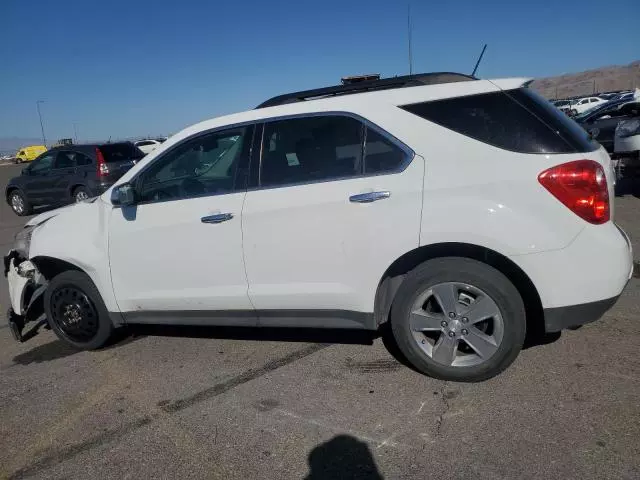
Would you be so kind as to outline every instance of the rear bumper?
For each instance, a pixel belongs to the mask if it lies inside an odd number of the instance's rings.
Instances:
[[[617,301],[619,296],[611,298],[584,304],[554,308],[544,309],[545,332],[556,332],[564,329],[581,325],[593,322],[601,318]]]
[[[553,331],[590,322],[598,319],[613,305],[627,284],[633,273],[633,257],[631,244],[626,234],[612,222],[602,225],[588,225],[570,245],[563,249],[510,257],[527,275],[534,285],[540,298],[545,315],[545,326],[547,331]]]

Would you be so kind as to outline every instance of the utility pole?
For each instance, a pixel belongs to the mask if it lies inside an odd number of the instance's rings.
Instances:
[[[409,71],[410,76],[412,73],[412,32],[411,17],[410,4],[408,4],[408,14],[407,18],[408,36],[408,49]]]
[[[42,136],[43,140],[43,144],[46,148],[46,139],[44,131],[43,123],[40,108],[40,104],[42,103],[46,103],[42,100],[38,100],[37,102],[36,100],[37,110],[38,112],[41,129]]]
[[[74,121],[73,125],[74,133],[74,143],[77,144],[78,142],[77,125]]]

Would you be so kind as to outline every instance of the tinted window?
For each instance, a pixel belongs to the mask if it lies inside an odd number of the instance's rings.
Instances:
[[[66,168],[70,168],[74,167],[74,162],[75,154],[72,152],[63,151],[58,153],[54,164],[54,168],[59,169]]]
[[[206,134],[178,145],[153,163],[149,169],[142,174],[141,184],[138,188],[142,202],[172,200],[227,193],[244,187],[244,183],[238,179],[236,174],[239,164],[248,162],[253,127],[249,126]]]
[[[292,119],[265,123],[264,130],[260,178],[261,185],[270,186],[294,183],[303,183],[350,177],[361,174],[362,168],[362,154],[363,124],[351,117],[335,116],[319,116],[315,117]]]
[[[523,153],[571,153],[593,151],[599,148],[598,144],[590,140],[587,133],[576,123],[550,104],[542,97],[526,88],[503,92],[498,92],[447,99],[404,106],[402,108],[423,118],[467,136],[502,149]]]
[[[92,159],[85,155],[81,153],[76,153],[76,165],[79,166],[83,166],[92,165]]]
[[[99,148],[103,155],[106,163],[140,159],[144,157],[144,153],[140,150],[132,143],[116,143],[112,144],[105,144],[100,146]]]
[[[155,142],[149,141],[140,141],[135,143],[136,146],[144,146],[155,145]]]
[[[366,132],[365,149],[365,174],[370,174],[383,173],[397,171],[402,168],[407,158],[407,154],[400,148],[374,129],[367,128]]]
[[[56,152],[51,152],[41,156],[37,159],[33,161],[33,162],[29,168],[32,173],[41,173],[51,169],[53,165],[54,159],[56,155]]]

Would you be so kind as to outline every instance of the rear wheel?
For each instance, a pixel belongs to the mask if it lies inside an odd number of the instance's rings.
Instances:
[[[25,196],[21,191],[17,190],[12,190],[9,194],[8,202],[15,214],[21,216],[25,216],[31,214],[32,208]]]
[[[408,274],[399,289],[392,305],[391,317],[392,331],[400,349],[413,366],[422,372],[436,378],[457,381],[480,381],[493,377],[505,369],[515,360],[523,345],[526,331],[526,320],[523,302],[519,292],[504,275],[490,266],[472,259],[448,257],[427,261]]]
[[[76,187],[73,192],[73,197],[75,202],[78,203],[86,200],[90,197],[89,194],[88,190],[84,187],[79,186],[81,187]]]
[[[77,271],[66,271],[54,277],[49,284],[45,293],[45,311],[50,325],[59,338],[77,348],[89,350],[100,348],[109,340],[114,328],[105,305],[97,289],[91,280],[85,273]]]

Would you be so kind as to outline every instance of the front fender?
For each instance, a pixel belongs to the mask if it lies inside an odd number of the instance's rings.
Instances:
[[[107,224],[109,217],[108,212],[111,207],[100,200],[93,202],[83,202],[63,209],[33,230],[29,255],[31,259],[39,257],[48,257],[64,261],[76,266],[87,274],[92,280],[98,289],[108,310],[112,312],[119,312],[111,283],[108,255],[108,247]]]

